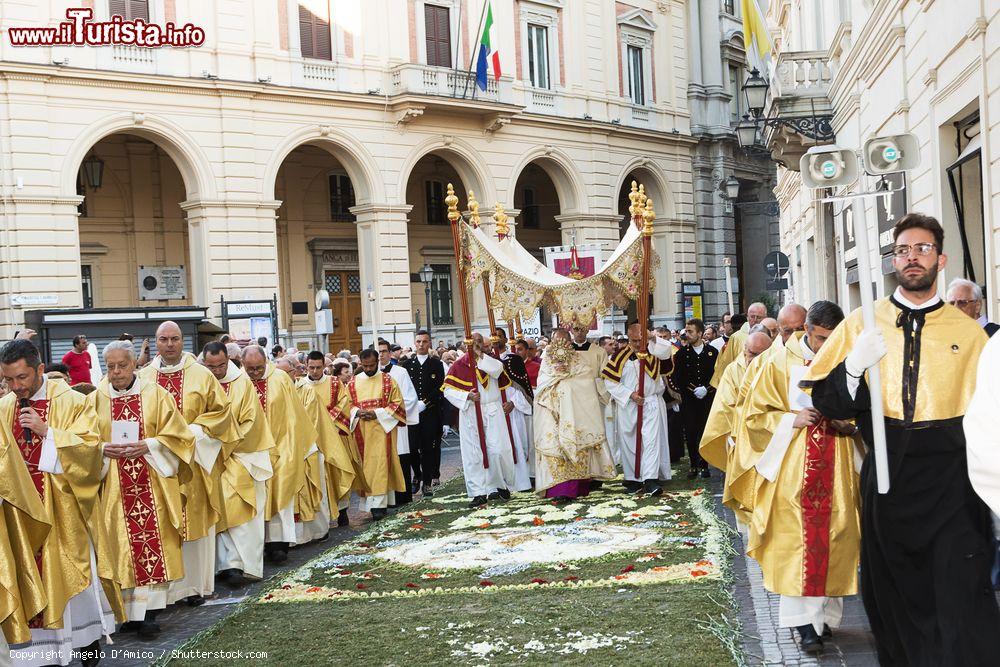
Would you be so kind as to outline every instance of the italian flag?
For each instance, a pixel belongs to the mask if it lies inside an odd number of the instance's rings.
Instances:
[[[497,41],[492,38],[493,22],[492,8],[489,0],[487,0],[487,8],[485,21],[481,36],[477,60],[476,81],[479,88],[485,92],[487,88],[487,73],[488,61],[492,68],[494,79],[499,80],[501,73],[499,51],[492,45]]]

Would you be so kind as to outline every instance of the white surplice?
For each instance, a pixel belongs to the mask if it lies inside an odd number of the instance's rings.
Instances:
[[[479,392],[488,467],[485,466],[476,417],[474,401],[468,400],[468,393],[447,386],[443,388],[444,397],[459,410],[459,431],[461,455],[468,496],[472,497],[485,496],[499,489],[509,489],[515,486],[513,457],[497,381],[505,368],[499,360],[484,354],[477,363],[478,368],[489,376],[487,387],[483,387],[476,376],[475,388]]]
[[[616,435],[625,481],[669,480],[671,476],[666,409],[662,396],[665,390],[664,380],[657,371],[655,379],[646,374],[643,389],[643,418],[641,428],[642,444],[639,471],[635,466],[638,406],[631,398],[632,393],[638,390],[639,360],[630,360],[623,364],[619,383],[605,379],[606,387],[616,405]],[[672,352],[672,345],[657,338],[649,343],[649,352],[657,359],[668,359]]]

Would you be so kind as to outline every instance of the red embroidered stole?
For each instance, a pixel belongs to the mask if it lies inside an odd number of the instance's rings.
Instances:
[[[343,425],[344,427],[349,429],[349,419],[338,406],[340,395],[340,391],[343,386],[338,378],[331,378],[330,387],[330,399],[327,406],[327,410],[333,420]]]
[[[24,434],[25,429],[19,424],[20,406],[14,408],[12,431],[35,488],[44,504],[45,497],[44,488],[44,474],[38,467],[42,446],[44,439],[30,431],[30,439],[25,441]],[[42,421],[47,422],[49,407],[49,399],[30,400],[30,406],[39,416]],[[41,549],[34,555],[40,578],[44,583],[43,562],[43,552]],[[43,611],[28,622],[29,628],[35,629],[43,627]]]
[[[220,382],[221,385],[223,389],[227,396],[229,396],[230,392],[230,390],[231,382]]]
[[[267,379],[265,378],[260,380],[251,380],[256,391],[259,402],[266,415],[267,413]]]
[[[833,494],[833,482],[835,462],[836,435],[828,419],[822,418],[813,426],[807,427],[804,463],[803,485],[800,498],[802,513],[803,535],[803,596],[825,596],[830,553],[830,529]]]
[[[176,407],[183,412],[183,379],[184,373],[182,369],[171,373],[157,372],[157,382],[161,387],[165,388],[174,400]]]
[[[390,375],[382,372],[382,381],[381,394],[379,398],[359,401],[354,378],[348,385],[348,389],[352,404],[360,409],[369,410],[384,408],[400,416],[405,420],[405,413],[399,403],[388,403],[388,397],[391,393],[392,379]],[[355,428],[354,433],[362,461],[364,460],[365,446],[364,437],[361,429]],[[386,443],[387,459],[391,456],[392,448],[391,431],[386,434]]]
[[[128,535],[136,587],[163,583],[167,581],[164,556],[156,513],[156,503],[152,488],[149,466],[143,457],[117,460],[117,465],[125,524]],[[126,421],[139,423],[139,440],[145,439],[141,395],[135,394],[111,398],[111,421]]]

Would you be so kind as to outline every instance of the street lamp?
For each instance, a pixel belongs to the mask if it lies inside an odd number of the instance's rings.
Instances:
[[[754,68],[742,87],[742,89],[746,97],[749,111],[755,119],[760,117],[766,104],[766,99],[769,86],[768,82],[761,76],[758,70]]]
[[[427,318],[426,329],[429,335],[431,331],[432,317],[431,292],[431,287],[434,277],[434,270],[429,264],[425,264],[418,274],[425,287],[426,308]]]
[[[731,175],[721,183],[724,192],[727,199],[731,201],[736,201],[739,195],[740,183],[738,179]]]
[[[82,162],[82,167],[87,181],[91,188],[95,190],[101,187],[103,180],[104,161],[92,153]]]
[[[748,116],[750,115],[745,114],[742,121],[738,123],[735,130],[740,147],[746,149],[757,145],[757,123]]]

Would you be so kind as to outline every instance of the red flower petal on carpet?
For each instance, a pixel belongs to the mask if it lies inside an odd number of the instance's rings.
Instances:
[[[364,584],[358,583],[360,584],[356,584],[356,588],[360,590],[366,589],[368,587]]]
[[[635,570],[635,566],[630,564],[621,570],[622,575],[623,574],[634,571]]]
[[[691,577],[698,577],[705,576],[709,573],[703,570],[695,570],[691,571]]]
[[[419,588],[419,585],[414,583],[409,582],[404,585],[408,588]]]
[[[493,586],[495,585],[492,581],[486,580],[481,580],[479,583],[480,586],[485,587]]]
[[[539,517],[537,516],[533,518],[533,523],[535,526],[539,526],[544,525],[545,521]]]
[[[531,580],[531,583],[536,584],[545,584],[549,583],[546,579],[542,578],[535,578]]]

